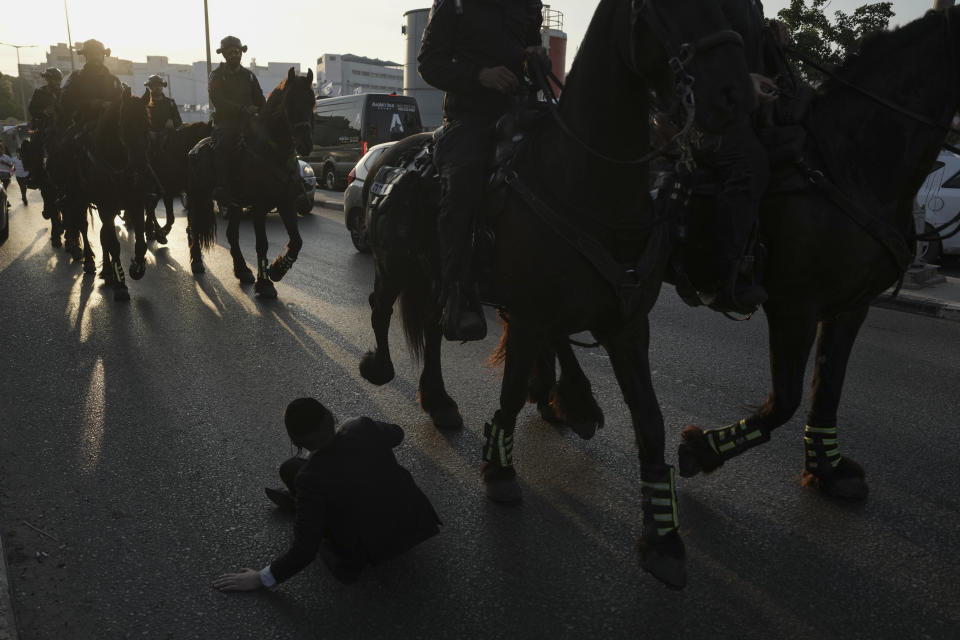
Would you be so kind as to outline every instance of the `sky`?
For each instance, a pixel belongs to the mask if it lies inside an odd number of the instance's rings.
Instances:
[[[315,67],[316,59],[325,53],[350,53],[403,63],[406,49],[401,30],[404,11],[429,7],[431,0],[276,0],[268,2],[245,0],[207,0],[210,24],[211,53],[214,63],[221,59],[215,52],[221,38],[229,34],[239,36],[250,48],[243,60],[256,59],[259,65],[269,62],[300,62],[302,71]],[[166,55],[173,63],[189,63],[205,59],[204,0],[126,0],[29,0],[16,10],[5,11],[0,23],[0,43],[38,46],[20,49],[21,63],[41,63],[50,45],[68,41],[64,5],[68,11],[73,42],[96,38],[112,49],[112,55],[142,63],[148,55]],[[550,6],[564,14],[567,37],[567,63],[568,69],[599,0],[550,0]],[[892,25],[903,24],[920,16],[933,5],[933,0],[894,0]],[[17,75],[17,54],[14,48],[0,45],[0,73]],[[827,13],[839,10],[850,12],[868,0],[832,0]],[[765,13],[770,18],[788,4],[788,0],[765,0]]]

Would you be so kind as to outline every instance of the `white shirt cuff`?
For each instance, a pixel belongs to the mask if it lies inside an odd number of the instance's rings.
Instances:
[[[270,590],[274,590],[277,586],[277,582],[272,573],[269,564],[260,571],[260,578],[262,585],[266,588]]]

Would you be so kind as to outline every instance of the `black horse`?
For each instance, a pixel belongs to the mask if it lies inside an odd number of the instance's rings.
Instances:
[[[770,252],[766,279],[770,297],[764,308],[769,328],[770,359],[773,389],[758,411],[729,427],[707,431],[692,426],[685,428],[679,453],[682,476],[712,470],[753,445],[767,441],[771,431],[789,421],[800,405],[808,356],[816,340],[811,402],[804,438],[804,482],[836,497],[859,500],[869,493],[861,466],[840,452],[837,435],[837,412],[848,360],[871,300],[901,278],[913,247],[912,201],[939,152],[960,101],[960,7],[930,13],[902,28],[876,36],[841,66],[815,97],[804,126],[810,134],[803,155],[810,179],[801,190],[771,194],[762,202],[761,235]],[[710,445],[721,441],[728,446],[718,452]]]
[[[84,270],[89,273],[95,270],[92,247],[87,237],[87,208],[96,207],[101,223],[100,237],[103,248],[103,261],[100,276],[114,288],[114,300],[130,300],[121,259],[121,248],[114,221],[117,215],[124,210],[127,222],[136,233],[135,252],[130,268],[132,279],[139,279],[145,274],[145,246],[143,217],[145,194],[153,184],[152,172],[148,166],[147,151],[149,140],[148,116],[145,102],[125,88],[119,101],[105,105],[92,132],[73,127],[66,130],[48,161],[51,177],[64,191],[62,210],[67,246],[77,259],[79,237],[83,242]]]
[[[603,0],[599,4],[576,58],[554,120],[547,120],[521,147],[505,193],[491,198],[490,224],[497,234],[491,262],[498,298],[510,320],[503,351],[505,366],[499,409],[485,429],[483,477],[488,497],[499,502],[515,502],[521,497],[512,462],[512,443],[516,417],[527,397],[528,380],[541,350],[580,331],[591,330],[606,347],[631,414],[642,467],[644,529],[640,544],[642,566],[673,588],[685,585],[684,545],[677,533],[676,502],[672,467],[665,464],[663,419],[650,381],[647,313],[657,299],[664,263],[662,225],[653,225],[651,201],[645,188],[583,190],[582,184],[646,185],[647,159],[640,157],[649,147],[648,116],[652,91],[663,101],[673,101],[676,85],[690,86],[682,66],[695,78],[697,123],[706,130],[721,130],[746,113],[753,99],[737,34],[730,32],[717,4],[693,0],[630,2]],[[364,356],[359,369],[366,379],[380,385],[394,377],[387,336],[394,301],[400,297],[404,329],[415,353],[424,355],[424,367],[420,380],[420,402],[439,427],[462,424],[456,404],[446,393],[441,375],[436,222],[438,190],[429,179],[401,197],[406,203],[371,221],[371,243],[376,265],[375,289],[370,298],[377,350]],[[415,152],[423,137],[404,140],[386,152],[371,173]],[[391,227],[407,235],[403,239],[379,230]]]
[[[146,203],[145,233],[147,240],[154,239],[164,245],[174,222],[173,205],[174,197],[186,191],[189,177],[187,154],[199,141],[211,135],[211,124],[204,122],[182,124],[178,129],[163,132],[152,140],[150,153],[151,165],[154,171],[159,193],[149,193]],[[160,226],[156,218],[155,207],[161,199],[164,203],[166,215],[165,225]]]
[[[44,146],[38,134],[30,139],[24,140],[21,145],[21,157],[25,168],[29,173],[28,183],[29,187],[40,191],[43,204],[42,216],[51,221],[51,233],[50,237],[52,246],[59,248],[62,244],[63,227],[62,216],[58,202],[58,195],[56,187],[47,170]],[[48,137],[53,137],[52,132],[48,132]]]
[[[270,94],[262,111],[245,123],[243,135],[245,143],[234,166],[238,174],[235,190],[241,204],[251,210],[256,237],[257,275],[255,279],[245,261],[239,245],[239,228],[240,216],[235,213],[229,215],[227,234],[234,265],[234,274],[241,283],[254,283],[257,296],[275,298],[277,293],[272,281],[278,282],[294,263],[302,246],[302,240],[298,230],[296,203],[304,188],[299,176],[297,154],[308,155],[312,148],[312,122],[315,98],[312,88],[312,69],[304,76],[297,76],[292,66],[286,78]],[[209,144],[201,143],[190,153],[187,201],[192,271],[196,273],[204,273],[201,250],[213,244],[216,233],[215,213],[211,196],[214,187],[213,154]],[[278,210],[289,238],[286,253],[279,255],[268,267],[266,225],[266,214],[275,206]]]

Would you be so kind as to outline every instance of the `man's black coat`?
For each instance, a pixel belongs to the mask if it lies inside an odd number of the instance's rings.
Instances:
[[[417,486],[409,472],[396,461],[393,451],[405,435],[399,426],[361,417],[346,422],[339,429],[332,445],[313,453],[296,478],[296,519],[293,544],[287,552],[271,564],[270,570],[276,580],[281,583],[299,571],[314,559],[324,538],[330,540],[341,555],[360,564],[376,564],[393,558],[437,533],[441,523],[430,502]]]

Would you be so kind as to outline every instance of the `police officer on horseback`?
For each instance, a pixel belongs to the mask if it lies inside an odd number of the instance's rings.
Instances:
[[[771,180],[768,153],[758,138],[756,129],[765,112],[764,106],[777,99],[778,86],[765,74],[770,66],[771,50],[784,35],[778,32],[775,39],[768,29],[760,0],[723,0],[722,7],[732,27],[743,39],[747,67],[753,81],[757,107],[751,116],[717,139],[709,138],[696,154],[697,164],[711,173],[721,186],[712,211],[713,257],[712,270],[721,277],[703,292],[705,301],[717,310],[751,313],[767,299],[767,291],[756,281],[755,261],[747,257],[751,235],[759,215],[759,204]]]
[[[150,100],[147,106],[150,124],[150,129],[153,134],[160,134],[170,130],[175,129],[183,124],[182,119],[177,106],[173,99],[164,94],[164,89],[168,83],[158,74],[152,74],[143,85],[149,90]]]
[[[101,113],[109,104],[119,102],[122,94],[122,84],[104,65],[104,59],[110,55],[110,50],[104,48],[103,44],[93,38],[82,44],[78,53],[85,58],[84,67],[68,76],[61,94],[61,115],[66,126],[79,125],[90,131],[96,124]]]
[[[210,75],[208,86],[210,101],[215,110],[213,135],[217,178],[217,185],[214,191],[214,199],[223,204],[230,202],[230,177],[231,159],[238,145],[244,122],[266,104],[263,92],[255,75],[240,64],[242,55],[249,48],[236,37],[228,36],[222,39],[217,52],[223,54],[224,60]]]
[[[418,57],[418,70],[426,82],[446,92],[444,100],[444,129],[435,152],[441,180],[439,227],[442,256],[443,335],[450,340],[478,340],[486,336],[486,326],[476,285],[470,274],[473,227],[481,212],[486,174],[495,145],[494,132],[497,120],[513,106],[515,93],[520,85],[523,61],[529,50],[541,48],[542,3],[538,0],[435,0]]]
[[[40,75],[46,80],[46,84],[36,89],[31,97],[28,108],[31,120],[31,129],[37,132],[39,138],[44,145],[51,131],[56,120],[58,103],[60,98],[61,90],[62,73],[58,68],[52,67],[47,69]]]

